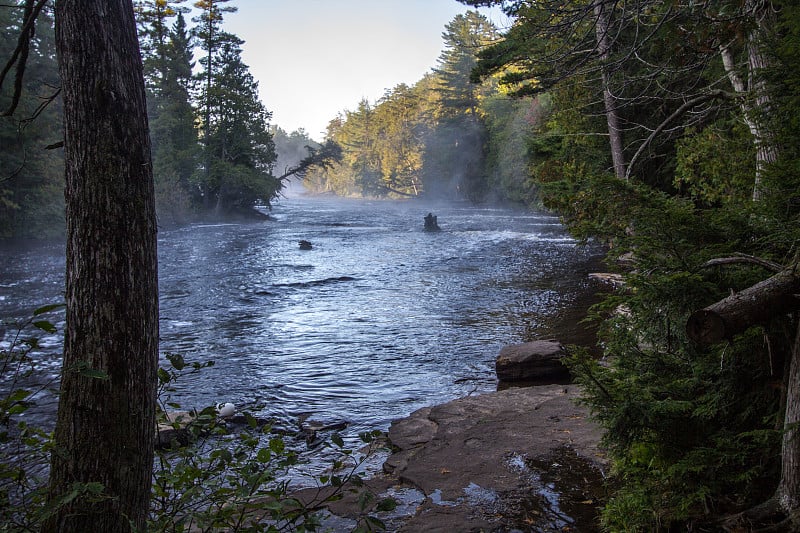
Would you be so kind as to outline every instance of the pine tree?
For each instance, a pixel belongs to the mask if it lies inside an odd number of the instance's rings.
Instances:
[[[438,123],[426,141],[424,168],[424,181],[426,193],[430,195],[459,196],[476,199],[484,193],[483,151],[486,130],[479,112],[480,100],[486,93],[484,87],[471,83],[470,76],[477,63],[476,54],[498,38],[496,30],[486,18],[477,12],[471,11],[463,15],[458,15],[447,26],[443,34],[444,48],[434,71],[438,79],[441,110]]]
[[[203,119],[202,124],[202,135],[204,146],[204,152],[202,158],[203,169],[205,176],[203,187],[207,186],[211,181],[211,164],[209,148],[210,125],[212,118],[212,91],[214,77],[218,69],[218,54],[224,42],[233,36],[222,31],[222,25],[225,13],[235,13],[239,8],[224,5],[231,0],[198,0],[193,4],[195,8],[200,10],[200,14],[192,19],[197,25],[194,29],[193,33],[205,55],[200,60],[203,70],[197,74],[197,78],[201,85],[198,99],[198,108]],[[202,191],[205,208],[209,209],[213,200],[207,189]]]
[[[167,69],[167,56],[170,45],[170,19],[190,10],[186,7],[181,5],[187,0],[135,0],[134,6],[147,86],[149,91],[157,91],[161,81]]]
[[[219,34],[221,46],[218,55],[218,65],[206,98],[207,111],[204,160],[208,166],[202,174],[201,182],[208,206],[213,200],[213,211],[219,216],[233,212],[245,212],[251,209],[256,202],[270,203],[278,193],[281,183],[272,176],[273,166],[277,156],[269,129],[270,114],[259,100],[258,85],[241,57],[241,40],[234,36],[223,32]]]
[[[193,49],[183,14],[178,12],[163,53],[163,70],[154,89],[150,94],[149,110],[151,135],[153,143],[153,160],[158,214],[161,223],[179,223],[185,220],[191,209],[193,190],[191,178],[196,171],[199,149],[194,110],[192,106],[190,92],[193,81],[192,66]]]

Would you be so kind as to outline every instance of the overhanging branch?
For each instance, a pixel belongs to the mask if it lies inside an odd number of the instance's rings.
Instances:
[[[712,90],[710,92],[700,95],[685,102],[668,117],[655,129],[651,133],[640,146],[629,162],[625,176],[625,180],[629,180],[635,163],[644,151],[650,144],[669,124],[692,108],[707,101],[715,99],[732,99],[737,96],[722,90]]]

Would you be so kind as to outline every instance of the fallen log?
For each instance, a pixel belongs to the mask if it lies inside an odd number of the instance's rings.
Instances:
[[[689,318],[686,325],[687,334],[691,340],[702,345],[709,345],[728,339],[754,325],[765,324],[772,318],[784,315],[800,308],[800,275],[796,268],[787,268],[769,278],[693,313]]]

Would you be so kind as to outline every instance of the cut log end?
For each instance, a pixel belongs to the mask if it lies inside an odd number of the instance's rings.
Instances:
[[[709,345],[714,344],[723,340],[728,336],[723,318],[717,313],[711,310],[706,309],[702,309],[695,312],[689,317],[686,327],[687,334],[692,341],[702,345]]]

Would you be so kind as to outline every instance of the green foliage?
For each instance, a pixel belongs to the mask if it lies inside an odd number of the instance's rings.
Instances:
[[[217,61],[219,65],[210,73],[209,79],[211,84],[206,86],[203,101],[205,118],[203,140],[203,168],[194,175],[202,195],[202,201],[207,208],[213,209],[217,215],[249,209],[257,203],[269,204],[276,196],[282,184],[272,175],[273,165],[277,157],[269,127],[270,115],[258,98],[258,85],[242,60],[241,40],[228,33],[218,39]]]
[[[699,131],[687,130],[684,137],[677,142],[677,162],[674,181],[675,186],[689,197],[703,205],[712,205],[721,203],[746,202],[752,197],[755,152],[751,136],[744,125],[733,120],[715,122]]]
[[[487,130],[486,167],[489,172],[487,179],[488,190],[500,199],[534,206],[538,201],[538,189],[529,170],[530,158],[528,147],[534,140],[534,131],[542,126],[543,115],[541,101],[528,98],[515,100],[498,95],[485,98],[482,104]]]
[[[340,499],[347,493],[354,493],[362,504],[356,531],[379,531],[386,527],[373,513],[391,510],[396,504],[392,498],[380,499],[366,487],[358,472],[364,463],[382,444],[382,431],[363,432],[358,438],[368,448],[354,454],[339,435],[333,435],[329,445],[333,457],[329,470],[308,480],[316,489],[309,498],[289,484],[299,476],[299,455],[283,434],[245,412],[245,429],[231,432],[214,407],[179,415],[180,405],[172,400],[178,383],[212,366],[213,362],[188,362],[179,353],[164,354],[169,364],[158,369],[158,430],[172,429],[175,437],[159,449],[156,456],[148,531],[274,531],[316,531],[320,529],[320,511],[326,503]],[[63,303],[37,308],[27,321],[14,325],[15,330],[0,351],[0,531],[38,531],[46,519],[61,507],[77,500],[97,503],[107,497],[100,483],[77,483],[56,501],[47,501],[47,466],[51,453],[56,453],[50,432],[26,422],[26,413],[35,406],[35,399],[58,384],[46,380],[36,364],[43,356],[36,332],[55,333],[55,326],[47,317],[63,310]],[[91,379],[108,379],[104,374],[86,367],[76,369]]]
[[[448,24],[444,35],[444,50],[434,71],[411,87],[401,84],[391,89],[374,105],[366,100],[360,101],[356,110],[344,112],[329,124],[327,138],[342,147],[342,161],[338,165],[310,173],[306,186],[316,192],[331,192],[344,196],[357,195],[394,198],[418,196],[479,199],[487,194],[484,166],[484,146],[487,139],[482,104],[494,90],[492,81],[479,85],[470,83],[470,73],[475,64],[474,52],[496,37],[496,30],[488,20],[476,11],[458,16]]]
[[[358,492],[365,503],[375,499],[375,495],[363,488],[363,482],[356,472],[378,444],[379,431],[360,435],[361,441],[371,446],[365,455],[359,456],[346,448],[344,440],[334,433],[330,446],[336,454],[328,471],[312,480],[317,488],[316,494],[308,498],[289,485],[293,475],[298,476],[299,455],[286,441],[283,434],[245,412],[245,428],[231,433],[212,407],[180,416],[168,415],[180,409],[180,405],[169,400],[177,381],[200,371],[213,363],[187,363],[179,354],[166,354],[172,368],[159,370],[159,426],[183,433],[190,446],[180,446],[177,440],[157,452],[149,531],[317,531],[320,526],[320,511],[325,503],[338,500],[348,491]],[[362,510],[361,522],[375,525],[382,524],[377,518],[370,516],[366,505]],[[378,511],[390,505],[383,502]]]
[[[21,81],[21,96],[13,115],[5,116],[11,105],[12,99],[14,71],[8,72],[0,91],[0,125],[0,239],[12,237],[35,238],[50,238],[64,234],[63,157],[60,150],[46,148],[60,141],[62,107],[57,88],[59,84],[55,56],[53,18],[43,11],[36,25],[36,31],[29,48],[24,77]],[[0,8],[0,59],[3,65],[12,58],[12,51],[16,45],[23,14],[22,2]]]
[[[633,251],[636,269],[624,276],[626,284],[593,310],[600,322],[605,364],[600,364],[584,353],[576,355],[570,364],[587,392],[587,401],[607,431],[605,441],[614,458],[614,485],[620,486],[603,513],[606,527],[614,531],[650,531],[705,519],[706,515],[730,512],[760,503],[773,489],[780,462],[780,391],[774,385],[779,382],[791,328],[787,320],[779,319],[763,328],[754,328],[727,342],[704,349],[689,342],[685,330],[686,319],[694,311],[765,278],[769,273],[754,267],[703,268],[706,260],[744,250],[769,257],[769,248],[756,249],[764,234],[762,225],[734,202],[730,209],[702,210],[688,202],[610,178],[585,181],[579,191],[566,196],[578,200],[569,221],[588,235],[600,233],[601,227],[614,243],[611,258]]]
[[[36,366],[35,357],[42,355],[37,333],[53,334],[55,327],[46,317],[62,309],[64,305],[50,305],[36,309],[28,320],[13,326],[6,343],[0,349],[0,443],[0,531],[36,531],[52,507],[46,507],[47,487],[47,476],[43,465],[47,464],[52,447],[51,433],[26,421],[26,414],[35,404],[35,399],[54,385]],[[83,489],[76,485],[74,493],[78,494]]]

